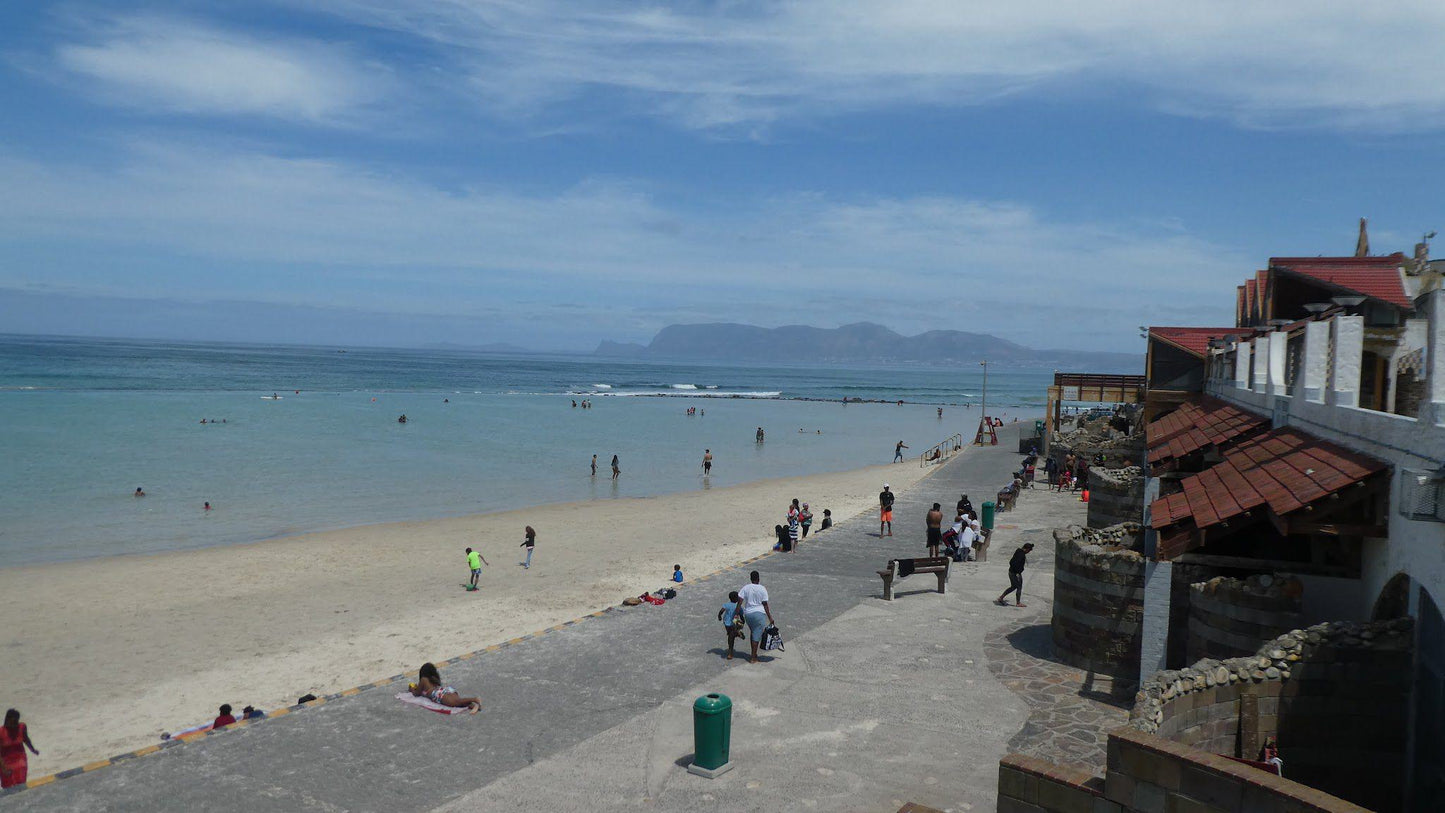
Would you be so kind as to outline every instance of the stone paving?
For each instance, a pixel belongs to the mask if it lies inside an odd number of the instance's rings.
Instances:
[[[983,648],[992,675],[1026,702],[1031,711],[1027,723],[1009,742],[1009,751],[1045,759],[1060,765],[1069,765],[1093,772],[1103,772],[1108,731],[1126,724],[1135,686],[1058,662],[1054,657],[1051,631],[1053,547],[1051,529],[1032,528],[1019,535],[1019,542],[1032,542],[1037,545],[1026,572],[1036,586],[1026,585],[1025,605],[1016,620],[987,632]]]

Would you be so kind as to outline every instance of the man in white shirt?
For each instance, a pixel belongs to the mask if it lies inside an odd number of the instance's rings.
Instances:
[[[742,611],[750,633],[751,654],[750,663],[758,663],[758,648],[764,631],[773,621],[771,614],[767,590],[760,583],[760,573],[755,570],[750,573],[750,584],[746,585],[738,591]]]

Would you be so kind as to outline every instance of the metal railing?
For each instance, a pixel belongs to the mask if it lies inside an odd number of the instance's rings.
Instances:
[[[941,463],[962,450],[964,441],[962,433],[956,433],[919,454],[920,467],[925,467],[930,464]]]

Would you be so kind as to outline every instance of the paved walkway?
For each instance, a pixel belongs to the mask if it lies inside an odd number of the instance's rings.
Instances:
[[[222,733],[3,798],[6,810],[150,810],[159,808],[368,810],[389,811],[428,810],[458,798],[649,713],[728,674],[730,681],[743,664],[722,660],[714,615],[727,592],[746,582],[745,570],[734,570],[687,585],[666,606],[618,610],[442,669],[448,682],[485,698],[483,714],[446,718],[403,705],[392,697],[406,682],[372,689],[261,723]],[[879,605],[880,583],[874,572],[890,556],[922,554],[922,516],[931,501],[950,503],[965,489],[978,501],[996,489],[1017,463],[1011,425],[997,448],[968,451],[898,500],[899,536],[879,540],[872,516],[843,523],[793,555],[773,555],[755,564],[774,597],[776,616],[790,640],[800,640],[865,602]],[[922,669],[900,642],[889,661],[898,665],[871,678],[879,689]],[[778,679],[787,664],[805,662],[791,651],[770,664],[751,668],[754,681]],[[930,678],[931,692],[947,699],[959,692],[941,671]],[[999,745],[1022,724],[1022,704],[1014,702],[1020,719],[998,729]],[[978,780],[992,794],[994,766],[985,759]],[[898,740],[886,749],[901,758],[914,752]],[[923,706],[916,711],[921,720],[933,719],[935,710]],[[854,689],[848,692],[863,701],[875,692]],[[904,595],[900,607],[928,598]],[[838,657],[845,663],[853,657],[846,645]],[[945,628],[941,622],[925,626],[930,633]],[[882,636],[892,635],[885,624],[875,623]],[[992,681],[982,672],[965,680]],[[690,746],[667,759],[688,755]]]
[[[895,810],[909,800],[952,811],[993,810],[998,760],[1010,749],[1081,763],[1119,710],[1077,694],[1078,676],[1047,659],[1048,598],[1052,596],[1052,527],[1083,518],[1083,507],[1065,495],[1026,494],[1015,512],[1001,515],[990,562],[957,565],[946,596],[932,591],[932,575],[904,579],[894,602],[883,602],[876,571],[891,556],[923,555],[922,515],[933,500],[950,506],[965,491],[981,504],[1017,464],[1011,425],[997,448],[971,449],[898,499],[896,537],[880,539],[871,514],[843,523],[792,555],[778,555],[686,585],[668,605],[619,610],[443,668],[447,682],[484,697],[483,713],[446,718],[403,705],[392,697],[405,680],[3,798],[5,810],[432,810],[630,811],[642,806],[660,810]],[[762,572],[788,648],[760,665],[724,660],[716,609],[753,567]],[[713,781],[690,775],[692,699],[710,690],[733,698],[733,771]],[[1030,539],[1038,544],[1026,578],[1027,610],[992,605],[1005,584],[1008,554]]]

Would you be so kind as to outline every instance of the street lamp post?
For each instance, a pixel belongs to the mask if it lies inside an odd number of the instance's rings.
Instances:
[[[979,427],[976,433],[975,445],[982,445],[984,428],[987,420],[987,366],[988,362],[985,360],[980,362],[983,369],[983,383],[981,405],[981,414]]]

